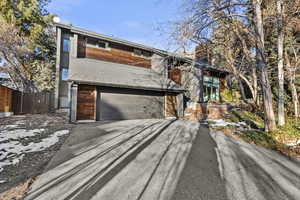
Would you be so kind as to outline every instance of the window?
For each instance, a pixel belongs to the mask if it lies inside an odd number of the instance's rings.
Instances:
[[[69,76],[69,70],[67,68],[63,68],[61,74],[61,80],[66,81],[68,80]]]
[[[142,56],[142,51],[137,49],[134,49],[134,55],[137,56]]]
[[[63,39],[63,52],[67,53],[70,52],[70,40],[68,39]]]
[[[152,56],[150,52],[146,51],[143,51],[138,49],[134,49],[133,55],[138,57],[149,58]]]
[[[205,102],[210,101],[219,101],[220,99],[220,89],[219,78],[215,77],[204,76],[203,84],[204,94],[204,100]]]
[[[143,56],[147,58],[150,58],[151,57],[151,53],[146,51],[143,51]]]
[[[88,38],[87,41],[87,46],[91,47],[104,49],[109,50],[109,43],[107,42],[101,41],[96,39]]]

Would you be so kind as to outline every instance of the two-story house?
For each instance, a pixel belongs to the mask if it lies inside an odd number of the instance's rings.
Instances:
[[[154,118],[177,117],[183,117],[185,108],[191,103],[204,103],[208,101],[220,101],[220,92],[225,75],[222,71],[209,67],[199,65],[193,58],[179,55],[136,43],[96,33],[72,26],[73,25],[55,24],[57,32],[56,88],[55,95],[55,109],[70,112],[70,119],[72,122],[84,120],[92,121],[107,120],[138,119]]]
[[[71,121],[85,120],[112,120],[131,119],[162,118],[173,115],[179,117],[183,115],[183,93],[184,89],[173,81],[169,79],[165,63],[166,52],[150,47],[88,31],[70,25],[56,24],[57,34],[57,52],[56,75],[55,105],[56,109],[69,111]],[[167,110],[172,106],[177,113]],[[167,103],[168,99],[172,103]]]

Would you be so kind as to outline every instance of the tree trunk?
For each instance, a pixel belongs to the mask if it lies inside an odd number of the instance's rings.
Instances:
[[[238,79],[238,82],[240,90],[241,96],[244,102],[246,102],[247,101],[245,92],[243,84],[241,79]]]
[[[284,126],[285,124],[285,117],[284,98],[284,74],[283,57],[284,39],[283,20],[283,4],[282,0],[277,0],[277,14],[278,18],[277,21],[278,37],[277,41],[278,55],[278,122],[279,126]]]
[[[263,22],[262,17],[261,0],[254,0],[252,1],[254,10],[256,23],[256,27],[257,51],[257,63],[259,70],[260,68],[261,81],[261,85],[263,93],[263,100],[265,119],[265,127],[266,131],[271,131],[276,130],[275,116],[273,108],[273,97],[271,89],[267,71],[266,60],[265,55],[264,34]]]
[[[289,53],[285,52],[286,58],[286,62],[288,77],[287,75],[289,82],[289,87],[291,91],[292,95],[292,98],[294,110],[294,115],[296,119],[299,118],[299,103],[297,89],[295,85],[295,79],[296,75],[295,73],[296,69],[293,67],[292,67],[289,59],[288,54]]]
[[[258,94],[258,87],[257,78],[257,74],[256,67],[253,67],[252,69],[253,89],[253,99],[256,105],[258,105],[259,101]]]
[[[292,94],[292,97],[294,109],[294,115],[297,120],[299,117],[299,103],[297,91],[295,84],[295,80],[290,80],[289,83]]]

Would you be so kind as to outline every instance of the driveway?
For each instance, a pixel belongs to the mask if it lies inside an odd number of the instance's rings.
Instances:
[[[126,200],[145,199],[143,200],[164,200],[173,199],[177,200],[224,199],[300,199],[300,165],[299,161],[288,159],[276,153],[214,132],[210,133],[208,129],[202,127],[196,122],[169,120],[134,120],[110,122],[102,122],[77,126],[60,151],[52,160],[44,174],[37,179],[26,199],[59,200],[67,199],[82,200]]]

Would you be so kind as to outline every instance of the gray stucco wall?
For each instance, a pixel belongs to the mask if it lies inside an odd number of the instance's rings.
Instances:
[[[168,69],[167,63],[167,59],[166,58],[161,56],[157,54],[153,54],[152,58],[151,59],[151,69],[155,72],[162,76],[167,77]]]
[[[70,80],[78,82],[87,83],[92,83],[101,85],[106,86],[113,86],[134,88],[141,89],[143,88],[153,90],[164,90],[168,89],[170,90],[179,91],[183,89],[181,87],[171,80],[155,72],[151,69],[126,65],[89,59],[83,59],[72,59],[70,63]]]
[[[182,85],[187,91],[185,92],[185,96],[191,99],[190,100],[190,101],[195,102],[202,102],[203,96],[203,81],[202,70],[201,70],[198,68],[193,67],[189,66],[191,67],[182,67]]]

